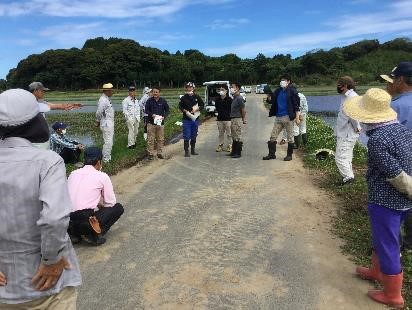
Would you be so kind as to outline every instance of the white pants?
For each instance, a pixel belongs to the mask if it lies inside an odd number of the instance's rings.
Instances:
[[[343,183],[350,179],[355,177],[352,168],[353,150],[356,143],[357,139],[337,138],[336,152],[335,157],[335,161],[338,169],[343,178]]]
[[[129,117],[126,119],[126,123],[128,128],[128,147],[136,144],[136,138],[137,137],[139,128],[140,120],[135,117]]]
[[[306,114],[301,114],[301,120],[299,125],[297,125],[294,121],[293,133],[295,137],[301,134],[305,134],[306,132]],[[282,139],[287,140],[287,134],[286,130],[287,129],[283,130],[283,134]]]
[[[102,148],[103,157],[103,161],[108,163],[111,159],[111,152],[113,144],[114,128],[114,124],[112,123],[105,123],[100,126],[104,142],[103,149]]]

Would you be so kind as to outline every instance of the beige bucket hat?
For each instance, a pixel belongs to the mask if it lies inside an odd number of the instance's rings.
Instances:
[[[113,88],[113,87],[112,83],[105,83],[107,84],[103,84],[102,89],[105,90],[112,90]]]
[[[344,112],[350,117],[363,123],[380,123],[397,119],[397,114],[390,106],[391,100],[391,96],[384,90],[377,88],[370,88],[363,96],[359,96],[348,98],[345,102],[343,108]]]

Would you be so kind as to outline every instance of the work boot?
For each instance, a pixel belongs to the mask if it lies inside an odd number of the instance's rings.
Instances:
[[[284,159],[284,161],[291,161],[292,159],[293,150],[294,146],[294,143],[288,143],[287,155]]]
[[[382,275],[378,258],[375,252],[373,252],[372,255],[371,261],[371,265],[368,269],[368,267],[362,267],[360,266],[356,268],[356,272],[362,279],[369,280],[377,281],[381,283],[382,283]]]
[[[224,150],[227,152],[231,152],[232,150],[232,145],[230,144],[228,144],[226,149]]]
[[[200,155],[195,151],[196,139],[192,139],[190,140],[191,150],[191,155]]]
[[[401,294],[402,285],[403,281],[403,272],[399,273],[401,274],[395,275],[388,275],[382,274],[382,278],[383,290],[370,290],[367,295],[372,299],[380,303],[388,305],[389,307],[401,309],[404,305],[404,300]]]
[[[267,144],[268,144],[268,148],[269,152],[268,155],[263,157],[263,161],[264,160],[276,159],[276,154],[275,156],[276,151],[276,147],[277,141],[268,141]]]
[[[232,141],[231,150],[229,154],[226,154],[226,156],[233,156],[235,147],[235,142],[237,141]]]
[[[304,146],[306,146],[306,145],[308,141],[307,133],[303,133],[305,134],[302,134],[302,141]]]
[[[184,149],[185,153],[184,157],[190,157],[189,148],[189,140],[184,140]]]
[[[233,153],[232,158],[240,158],[241,156],[242,148],[243,144],[244,143],[240,141],[236,141],[235,150]]]
[[[301,135],[296,136],[294,137],[294,141],[295,145],[294,144],[294,149],[299,149],[300,145],[300,143]]]
[[[220,152],[223,151],[223,144],[219,144],[217,148],[216,147],[216,152]]]

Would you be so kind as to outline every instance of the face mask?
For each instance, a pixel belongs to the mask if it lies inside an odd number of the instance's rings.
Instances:
[[[282,80],[281,82],[280,80],[280,87],[285,88],[286,88],[288,84],[287,81]]]
[[[231,94],[235,94],[236,92],[237,91],[233,88],[230,88],[230,90]]]
[[[220,92],[219,90],[219,95],[223,97],[224,96],[226,95],[226,91],[221,90]]]
[[[64,130],[61,130],[62,135],[65,135],[66,133],[66,129],[62,129]]]
[[[342,87],[338,86],[337,87],[337,92],[340,94],[344,93],[343,92],[343,91]]]
[[[189,95],[193,95],[193,91],[187,91],[186,93]]]

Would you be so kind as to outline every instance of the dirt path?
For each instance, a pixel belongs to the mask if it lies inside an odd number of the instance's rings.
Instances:
[[[297,158],[290,162],[284,162],[285,148],[281,147],[277,154],[278,159],[267,162],[260,159],[267,151],[265,143],[273,121],[268,119],[259,97],[250,96],[248,100],[248,125],[245,131],[245,147],[242,159],[234,160],[214,151],[217,130],[214,120],[202,125],[199,135],[199,156],[188,158],[182,156],[181,143],[166,147],[170,160],[158,160],[128,169],[113,177],[118,199],[126,204],[126,212],[120,222],[110,231],[107,244],[96,249],[81,245],[76,248],[80,258],[84,280],[79,299],[79,309],[380,309],[380,306],[368,300],[365,293],[372,285],[356,278],[353,273],[354,265],[340,253],[339,242],[330,232],[330,218],[339,206],[334,199],[313,185],[311,177]]]

